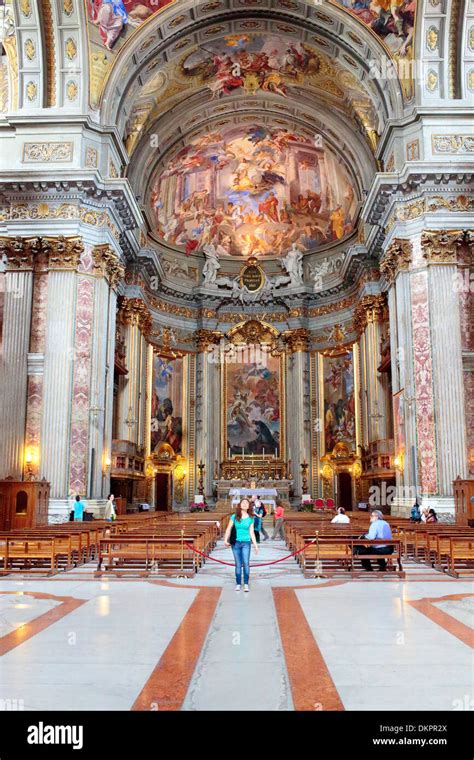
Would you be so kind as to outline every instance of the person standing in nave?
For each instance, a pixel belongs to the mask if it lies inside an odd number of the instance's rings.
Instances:
[[[253,509],[248,498],[242,498],[237,507],[235,514],[231,515],[226,531],[223,544],[227,547],[231,546],[233,552],[235,563],[236,591],[241,591],[242,571],[244,578],[244,591],[249,592],[250,557],[251,547],[252,543],[258,555],[258,546],[255,535],[254,526]]]
[[[275,517],[275,523],[273,535],[271,540],[276,540],[277,536],[280,536],[281,540],[285,541],[284,526],[284,507],[278,502],[274,513]]]
[[[82,521],[84,516],[85,504],[81,499],[79,495],[76,495],[74,505],[74,521]]]
[[[258,524],[254,529],[264,536],[263,540],[269,540],[269,536],[264,526],[263,520],[266,515],[266,510],[263,504],[258,495],[252,496],[253,508],[256,522],[258,519]]]

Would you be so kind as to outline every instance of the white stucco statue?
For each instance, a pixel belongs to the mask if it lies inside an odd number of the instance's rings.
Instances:
[[[208,244],[203,247],[203,249],[206,259],[202,272],[204,279],[203,285],[215,285],[218,271],[221,267],[218,254],[214,245],[212,244]]]
[[[294,242],[291,248],[282,260],[282,265],[290,277],[290,287],[295,287],[303,285],[304,280],[303,273],[303,255],[300,249],[299,250]]]

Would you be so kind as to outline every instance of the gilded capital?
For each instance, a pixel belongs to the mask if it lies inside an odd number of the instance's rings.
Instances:
[[[144,335],[148,334],[151,330],[152,324],[151,315],[144,301],[139,298],[131,298],[121,297],[119,305],[119,316],[123,323],[135,326],[137,326]]]
[[[63,236],[57,237],[47,237],[42,239],[42,251],[48,255],[50,270],[77,270],[81,256],[84,250],[84,245],[80,237],[75,237],[67,238]]]
[[[289,352],[289,353],[306,352],[309,350],[310,334],[306,328],[296,328],[296,329],[285,331],[282,336]]]
[[[412,244],[408,239],[394,239],[383,255],[380,264],[380,270],[383,275],[389,284],[391,285],[400,271],[407,270],[411,261],[412,251]]]
[[[193,333],[196,341],[197,351],[200,353],[207,351],[209,347],[214,345],[218,345],[223,336],[220,332],[216,331],[208,330],[204,329],[200,329]]]
[[[28,270],[33,270],[35,257],[41,250],[41,242],[40,238],[6,237],[0,237],[0,256],[6,256],[7,261],[6,265],[7,271]]]
[[[421,239],[421,244],[423,257],[430,263],[441,264],[457,264],[459,248],[466,240],[465,233],[461,230],[448,231],[444,230],[436,230],[434,231],[423,231]]]
[[[123,279],[125,274],[125,269],[121,262],[119,257],[107,243],[100,245],[96,245],[92,250],[93,267],[96,274],[103,277],[107,278],[112,288],[116,287],[119,281]]]
[[[353,319],[354,329],[358,332],[362,332],[369,323],[378,323],[384,321],[386,309],[386,299],[384,294],[365,295],[357,305],[354,314],[354,321]]]

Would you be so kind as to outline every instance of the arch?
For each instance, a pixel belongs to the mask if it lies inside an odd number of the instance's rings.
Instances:
[[[22,490],[17,492],[16,497],[15,510],[15,514],[19,515],[20,514],[26,514],[28,510],[28,495],[26,491]]]

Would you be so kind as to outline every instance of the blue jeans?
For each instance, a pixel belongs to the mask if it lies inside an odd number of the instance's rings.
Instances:
[[[232,549],[235,561],[235,570],[236,582],[239,586],[241,582],[242,567],[243,567],[244,579],[244,584],[248,584],[249,580],[249,563],[251,547],[251,541],[237,541],[233,546],[232,544]]]

